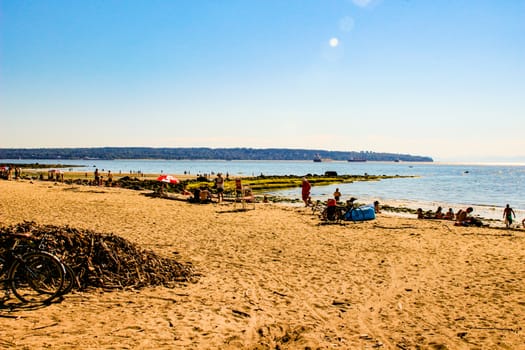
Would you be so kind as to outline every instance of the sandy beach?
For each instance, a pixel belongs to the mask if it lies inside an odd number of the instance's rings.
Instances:
[[[490,228],[455,227],[452,222],[395,217],[380,213],[374,221],[323,226],[309,209],[272,204],[257,203],[255,209],[240,211],[230,203],[199,205],[145,196],[147,192],[112,188],[56,184],[52,182],[0,181],[0,224],[9,226],[29,219],[40,224],[65,225],[119,235],[143,247],[181,262],[191,262],[201,276],[196,282],[179,284],[176,288],[154,287],[137,290],[107,292],[96,289],[69,294],[60,302],[45,307],[0,309],[0,348],[33,349],[335,349],[525,349],[525,268],[525,231]]]

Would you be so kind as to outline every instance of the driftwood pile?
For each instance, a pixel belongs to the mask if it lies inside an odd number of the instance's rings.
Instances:
[[[47,250],[55,254],[73,269],[76,274],[77,284],[76,288],[83,290],[91,287],[107,289],[120,289],[133,288],[138,289],[149,286],[161,286],[172,287],[181,282],[193,281],[197,277],[191,263],[182,264],[172,259],[161,257],[149,250],[141,249],[136,245],[116,235],[96,233],[90,230],[81,229],[65,226],[39,225],[33,222],[24,222],[19,224],[0,228],[0,249],[7,249],[12,247],[14,239],[20,240],[22,246],[37,248],[43,237],[45,239]],[[22,239],[13,237],[15,234],[31,233],[31,237]]]

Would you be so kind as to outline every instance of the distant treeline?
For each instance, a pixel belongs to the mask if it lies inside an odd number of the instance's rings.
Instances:
[[[137,147],[103,147],[99,148],[34,148],[28,149],[0,148],[0,159],[98,159],[105,160],[128,159],[157,159],[182,160],[312,160],[317,154],[323,159],[342,160],[391,161],[426,162],[433,162],[431,157],[414,155],[363,151],[350,151],[346,152],[340,151],[297,149],[284,149],[280,148],[266,149],[242,148],[159,148]]]

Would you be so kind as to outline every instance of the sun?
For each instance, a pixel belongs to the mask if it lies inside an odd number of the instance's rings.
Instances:
[[[337,47],[339,44],[339,39],[334,37],[329,40],[329,45],[332,47]]]

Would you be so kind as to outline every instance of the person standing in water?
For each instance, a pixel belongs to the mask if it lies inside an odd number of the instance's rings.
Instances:
[[[335,192],[333,193],[334,199],[337,201],[335,202],[339,202],[341,197],[341,191],[340,193],[339,188],[336,188]]]

